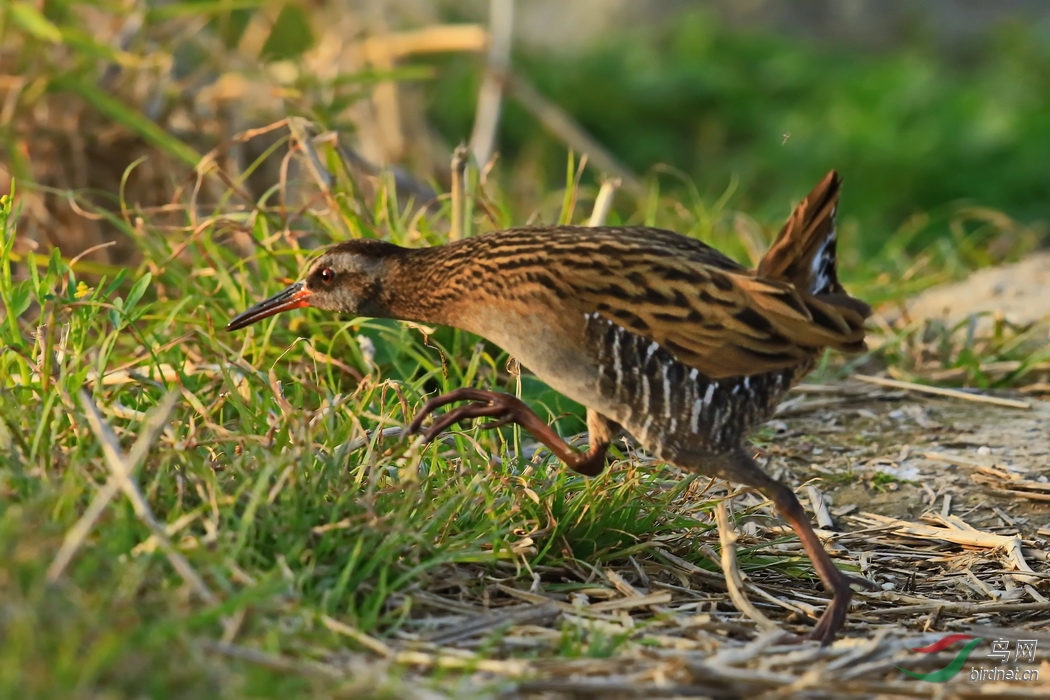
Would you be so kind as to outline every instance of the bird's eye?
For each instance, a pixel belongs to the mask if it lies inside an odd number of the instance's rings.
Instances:
[[[322,282],[326,283],[331,283],[335,277],[334,273],[331,268],[325,267],[320,270],[318,274]]]

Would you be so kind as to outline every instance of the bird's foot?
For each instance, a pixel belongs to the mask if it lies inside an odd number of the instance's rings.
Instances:
[[[409,426],[407,431],[409,435],[421,432],[423,421],[436,410],[449,404],[461,401],[472,401],[436,418],[430,426],[423,433],[425,442],[431,442],[442,432],[455,423],[465,420],[479,418],[494,418],[495,420],[483,424],[483,428],[494,428],[511,422],[526,423],[526,416],[536,417],[530,408],[514,396],[504,393],[478,389],[468,387],[457,389],[429,400]]]
[[[436,410],[448,404],[460,401],[472,401],[434,419],[433,423],[423,433],[425,442],[430,442],[450,426],[459,421],[476,418],[492,418],[495,419],[483,424],[483,428],[492,428],[511,423],[518,424],[545,446],[571,469],[587,476],[595,476],[604,469],[608,440],[599,440],[585,453],[578,452],[571,447],[544,421],[520,399],[505,393],[469,388],[460,388],[429,400],[407,429],[409,435],[421,432],[423,421]]]
[[[836,588],[831,601],[819,619],[809,638],[820,642],[823,647],[830,644],[844,624],[849,610],[852,593],[844,576],[842,586]]]
[[[837,633],[844,624],[850,605],[852,595],[851,584],[871,590],[879,589],[878,585],[868,579],[847,574],[835,569],[838,575],[834,576],[835,580],[834,585],[830,587],[833,593],[831,601],[808,638],[820,641],[822,645],[827,645],[833,641]]]

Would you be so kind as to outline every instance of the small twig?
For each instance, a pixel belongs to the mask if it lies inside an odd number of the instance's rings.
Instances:
[[[381,656],[389,658],[394,655],[394,650],[384,642],[327,615],[322,615],[320,618],[321,622],[330,630],[338,634],[348,637],[356,642]]]
[[[598,170],[620,179],[626,189],[636,196],[645,196],[646,190],[640,179],[629,169],[619,161],[592,136],[588,133],[559,106],[544,96],[530,83],[520,76],[510,73],[507,77],[507,87],[510,93],[524,106],[535,115],[546,128],[573,149],[588,156]]]
[[[603,178],[597,197],[596,197],[593,210],[587,225],[592,227],[601,226],[605,224],[612,207],[614,196],[621,183],[618,178]]]
[[[1006,480],[1010,480],[1019,478],[1016,474],[1012,474],[992,465],[960,455],[945,452],[923,451],[922,456],[926,459],[936,461],[945,462],[950,464],[972,468],[980,472],[988,473]]]
[[[702,568],[659,547],[654,547],[653,552],[663,558],[672,565],[703,580],[709,585],[722,586],[725,584],[724,577],[713,572]]]
[[[942,396],[974,402],[983,403],[1026,410],[1031,409],[1031,404],[1027,402],[984,395],[953,389],[938,387],[868,375],[853,375],[856,379],[867,383],[890,388],[901,389]]]
[[[834,529],[834,523],[831,517],[822,493],[811,484],[806,486],[806,492],[809,499],[819,527],[826,529]]]
[[[589,612],[609,612],[619,610],[628,610],[669,604],[672,600],[672,592],[666,590],[639,596],[627,597],[595,603],[589,606]]]
[[[424,636],[425,641],[438,645],[447,645],[486,635],[497,629],[528,624],[547,624],[560,615],[562,611],[555,603],[545,603],[520,605],[482,614],[457,624],[454,629],[435,632]]]
[[[776,629],[778,625],[752,605],[745,593],[743,579],[737,561],[735,544],[737,539],[737,533],[729,518],[724,500],[716,505],[715,512],[721,546],[721,561],[730,598],[740,612],[761,627],[767,629]]]
[[[612,569],[605,569],[604,575],[618,592],[625,597],[640,597],[646,594],[639,591],[619,573]]]
[[[514,19],[514,0],[490,0],[490,40],[485,74],[480,88],[473,130],[470,141],[471,150],[478,167],[484,167],[492,156],[501,112],[503,89],[510,62],[510,52],[512,40]]]
[[[201,640],[197,643],[201,649],[213,654],[218,654],[281,672],[295,672],[305,676],[323,675],[333,679],[345,678],[345,674],[333,666],[310,660],[299,660],[273,654],[258,649],[211,640]]]
[[[469,214],[467,210],[466,173],[469,162],[469,149],[461,143],[453,152],[451,164],[451,229],[449,235],[450,242],[459,240],[467,235],[466,226]]]

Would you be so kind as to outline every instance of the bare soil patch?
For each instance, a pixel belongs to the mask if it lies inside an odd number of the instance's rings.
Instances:
[[[991,329],[997,316],[1016,326],[1024,326],[1050,318],[1050,251],[1031,253],[1019,262],[976,270],[963,281],[939,285],[921,293],[907,304],[908,315],[914,319],[944,320],[950,325],[955,325],[971,315],[980,315],[976,329],[979,334],[987,334]]]

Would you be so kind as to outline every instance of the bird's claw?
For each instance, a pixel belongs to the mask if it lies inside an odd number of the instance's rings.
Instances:
[[[436,439],[438,435],[457,422],[478,418],[494,418],[495,420],[485,423],[481,427],[486,429],[498,427],[516,421],[520,401],[514,397],[503,393],[470,388],[461,388],[431,399],[427,402],[408,427],[407,433],[411,435],[421,432],[423,420],[438,409],[453,402],[468,400],[473,402],[455,409],[436,418],[432,424],[423,433],[424,441],[428,443]]]
[[[835,595],[811,632],[809,638],[820,642],[822,646],[826,646],[833,641],[837,633],[843,627],[849,609],[850,597],[847,589],[847,595],[843,596]]]
[[[848,574],[844,574],[850,585],[854,585],[867,590],[881,590],[881,587],[875,582],[863,577]]]

